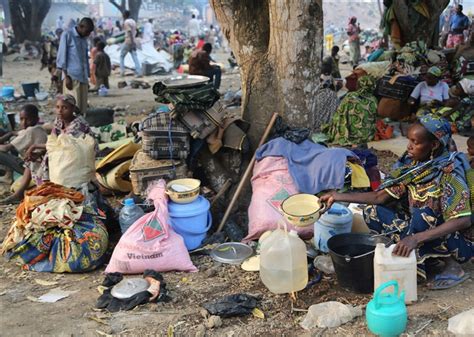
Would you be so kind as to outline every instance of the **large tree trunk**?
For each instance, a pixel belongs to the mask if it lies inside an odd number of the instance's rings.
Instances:
[[[116,0],[109,0],[109,2],[113,5],[123,14],[125,10],[129,9],[130,13],[130,17],[136,21],[137,21],[139,16],[139,12],[142,2],[142,0],[121,0],[119,4]]]
[[[26,40],[33,41],[39,41],[41,38],[41,28],[43,21],[47,14],[51,6],[51,0],[9,0],[10,13],[12,26],[15,36],[16,42],[21,43]]]
[[[434,47],[438,45],[439,33],[439,17],[449,3],[449,0],[424,0],[428,7],[430,17],[428,18],[419,13],[409,4],[410,0],[393,0],[393,4],[394,12],[401,29],[402,36],[402,40],[404,44],[409,42],[418,40],[426,42],[429,47]]]
[[[242,103],[243,117],[251,122],[251,128],[249,132],[251,143],[255,146],[273,112],[279,112],[290,125],[311,128],[318,122],[318,107],[314,97],[319,84],[320,67],[323,48],[323,23],[322,0],[211,0],[210,2],[216,14],[217,19],[237,58],[240,68],[242,91]]]

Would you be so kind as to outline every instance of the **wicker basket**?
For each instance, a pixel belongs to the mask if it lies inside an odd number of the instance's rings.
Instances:
[[[130,168],[130,176],[133,190],[133,194],[145,196],[148,186],[153,182],[162,178],[168,180],[183,178],[187,178],[187,167],[184,161],[174,160],[155,160],[142,151],[138,151],[134,156]]]

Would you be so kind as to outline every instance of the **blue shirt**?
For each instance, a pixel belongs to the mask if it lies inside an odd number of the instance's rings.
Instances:
[[[89,72],[88,49],[87,38],[81,37],[74,26],[73,28],[67,31],[62,34],[57,55],[56,66],[60,69],[65,70],[70,77],[74,80],[80,81],[82,83],[88,83]]]
[[[451,17],[450,22],[450,31],[451,31],[458,34],[462,34],[464,29],[468,29],[470,22],[467,16],[461,13],[461,14],[456,13]]]

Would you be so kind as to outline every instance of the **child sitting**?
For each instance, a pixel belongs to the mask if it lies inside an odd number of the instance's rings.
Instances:
[[[38,109],[34,104],[25,104],[19,113],[21,130],[17,132],[9,132],[0,138],[0,164],[20,174],[23,174],[24,168],[24,160],[26,151],[34,144],[45,143],[47,139],[47,132],[38,124],[39,120]]]

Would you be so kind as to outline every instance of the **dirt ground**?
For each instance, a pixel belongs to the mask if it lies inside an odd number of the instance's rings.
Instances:
[[[368,335],[364,316],[335,329],[317,329],[307,332],[298,325],[310,305],[331,300],[363,306],[370,300],[370,296],[360,295],[343,290],[338,286],[334,276],[324,276],[322,281],[309,288],[298,293],[298,299],[293,308],[288,295],[272,295],[262,284],[257,273],[243,271],[240,267],[215,263],[209,256],[192,256],[193,263],[199,268],[199,272],[190,274],[172,272],[163,274],[168,286],[172,300],[168,303],[146,304],[131,311],[111,314],[94,309],[99,293],[97,289],[103,279],[103,268],[93,272],[81,274],[52,274],[21,271],[18,265],[0,257],[0,336],[104,336],[108,335],[227,336],[263,336],[274,335],[295,336]],[[463,285],[447,291],[428,291],[423,285],[419,286],[419,302],[408,307],[409,315],[407,335],[447,335],[447,318],[473,307],[474,281],[468,280]],[[265,315],[264,319],[251,316],[223,319],[220,327],[207,328],[201,305],[206,302],[232,293],[245,293],[259,296],[260,300],[258,307]],[[120,78],[113,75],[110,97],[102,98],[92,95],[90,99],[90,106],[126,107],[123,116],[130,121],[138,118],[154,106],[154,98],[151,89],[117,89],[116,84]],[[21,82],[39,80],[44,88],[49,87],[49,76],[46,70],[39,72],[39,61],[12,62],[8,56],[4,66],[4,77],[0,81],[0,85],[13,84],[19,91]],[[77,292],[58,302],[50,304],[34,302],[31,298],[40,296],[57,287]],[[14,206],[0,207],[0,238],[4,237],[14,217]],[[223,92],[230,86],[238,90],[238,74],[225,74],[223,78]],[[53,120],[52,105],[42,103],[45,121]],[[147,77],[143,79],[152,85],[158,77]],[[474,275],[474,266],[470,262],[465,268]],[[37,280],[47,280],[49,285]]]

